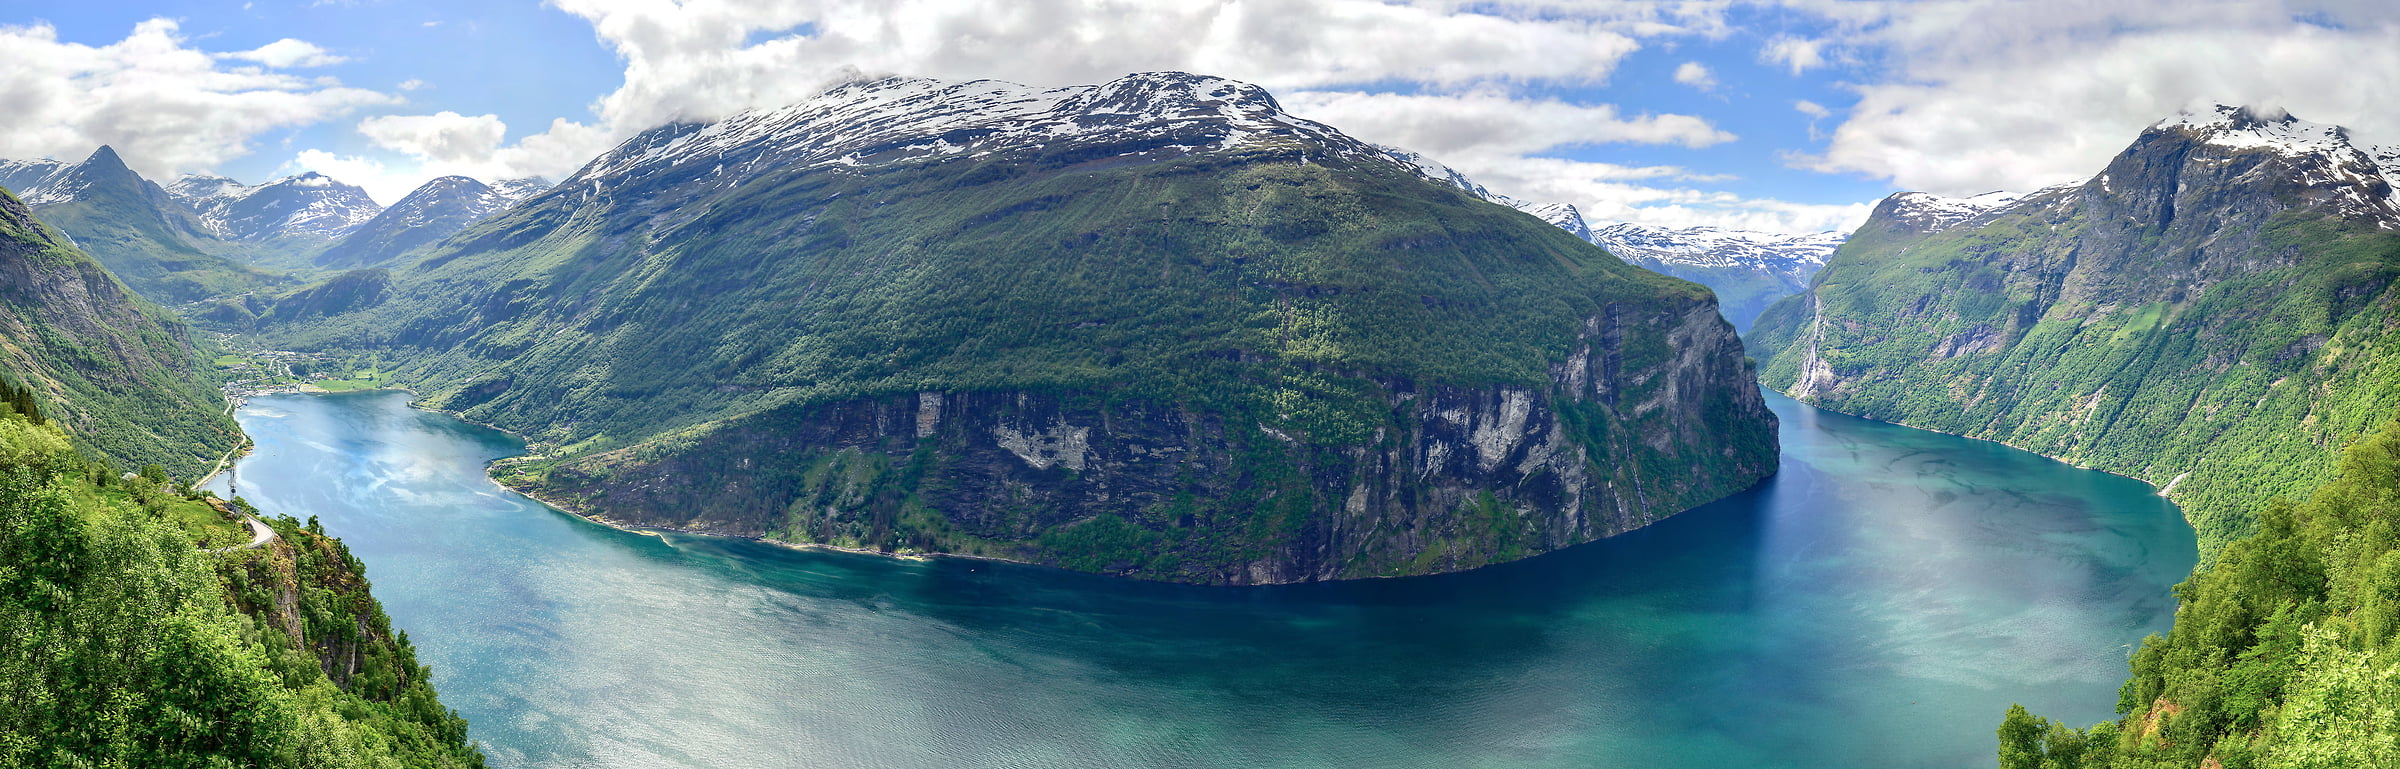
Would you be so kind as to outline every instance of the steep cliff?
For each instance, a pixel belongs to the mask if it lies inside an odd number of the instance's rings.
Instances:
[[[1330,442],[1263,410],[1148,400],[1138,390],[919,392],[776,409],[672,438],[667,445],[615,451],[510,480],[575,510],[615,521],[855,548],[975,554],[1153,579],[1224,584],[1257,584],[1455,571],[1510,560],[1617,534],[1739,489],[1774,470],[1773,421],[1754,391],[1734,386],[1750,374],[1729,329],[1706,301],[1592,316],[1544,385],[1419,385],[1403,380],[1367,381],[1377,412],[1344,432],[1372,430],[1362,441]],[[1667,336],[1676,354],[1626,366],[1626,336]]]
[[[814,101],[706,125],[669,125],[625,143],[551,190],[424,250],[276,307],[280,338],[291,345],[387,349],[428,402],[532,437],[547,454],[509,479],[612,520],[879,548],[976,552],[1165,580],[1267,582],[1445,571],[1526,555],[1623,530],[1747,487],[1775,468],[1773,426],[1735,340],[1704,288],[1634,268],[1536,218],[1473,197],[1337,130],[1286,115],[1262,89],[1219,79],[1165,72],[1064,89],[898,79],[847,84]]]
[[[2387,170],[2339,129],[2254,110],[2223,108],[2154,125],[2092,180],[2022,196],[1951,201],[1913,193],[1888,198],[1818,274],[1809,292],[1771,306],[1747,339],[1763,357],[1763,381],[1808,402],[1849,413],[1994,440],[2157,483],[2186,508],[2209,551],[2251,530],[2250,510],[2274,495],[2300,496],[2328,479],[2336,451],[2400,408],[2400,273],[2400,220]]]
[[[78,444],[128,470],[155,463],[181,477],[196,477],[240,441],[240,430],[225,412],[213,375],[195,358],[188,329],[171,315],[130,294],[110,273],[39,221],[15,198],[0,190],[0,369],[35,390],[43,412],[66,423]]]

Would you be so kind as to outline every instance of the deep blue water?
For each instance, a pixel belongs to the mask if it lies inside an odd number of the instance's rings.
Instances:
[[[981,561],[918,561],[796,550],[731,539],[617,532],[499,489],[480,468],[521,448],[511,437],[408,407],[401,393],[256,398],[238,414],[259,448],[238,466],[239,492],[270,513],[316,516],[368,563],[376,592],[498,767],[706,767],[1992,767],[1996,722],[2011,701],[2074,724],[2109,719],[2131,644],[2169,624],[2172,585],[2193,567],[2194,537],[2175,509],[2142,484],[1990,444],[1846,417],[1768,395],[1783,424],[1783,471],[1761,487],[1625,536],[1514,564],[1437,577],[1267,588],[1205,588],[1142,583]]]

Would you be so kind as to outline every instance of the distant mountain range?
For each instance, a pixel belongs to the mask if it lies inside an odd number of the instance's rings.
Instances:
[[[262,298],[230,299],[246,292],[288,284],[281,271],[317,267],[344,269],[376,264],[455,233],[548,187],[540,178],[509,179],[489,186],[465,176],[435,178],[387,211],[359,188],[311,171],[251,186],[221,176],[186,175],[163,187],[138,176],[107,146],[77,164],[51,160],[0,160],[0,186],[18,193],[28,207],[76,242],[134,290],[153,301],[175,304],[217,299],[216,305],[193,315],[240,328],[269,304]]]
[[[550,181],[536,177],[505,180],[492,186],[465,176],[444,176],[429,181],[392,206],[344,233],[338,241],[314,257],[315,265],[336,270],[381,265],[409,251],[439,241],[551,187]]]
[[[138,294],[161,304],[177,304],[250,291],[280,283],[278,275],[232,259],[215,246],[218,240],[197,214],[160,187],[134,173],[111,148],[103,146],[79,164],[50,161],[13,161],[0,165],[0,183],[17,193],[43,222],[56,228]]]
[[[361,188],[342,183],[312,171],[250,187],[220,176],[187,175],[166,186],[167,193],[196,212],[211,232],[221,239],[254,241],[289,238],[326,241],[341,236],[374,218],[382,209]]]

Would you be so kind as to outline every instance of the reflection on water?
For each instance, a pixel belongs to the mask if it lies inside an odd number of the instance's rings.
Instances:
[[[2172,585],[2193,566],[2194,538],[2174,509],[2141,484],[1989,444],[1824,413],[1769,395],[1783,421],[1784,469],[1764,486],[1629,535],[1514,564],[1440,577],[1262,588],[1205,588],[1141,583],[975,560],[915,561],[797,550],[732,539],[619,532],[553,511],[492,485],[481,466],[520,447],[507,436],[406,407],[404,394],[260,397],[239,414],[259,449],[239,466],[241,492],[268,512],[318,517],[368,563],[377,593],[499,766],[1914,767],[1989,767],[1998,715],[2013,701],[2074,723],[2109,718],[2130,644],[2168,624]]]

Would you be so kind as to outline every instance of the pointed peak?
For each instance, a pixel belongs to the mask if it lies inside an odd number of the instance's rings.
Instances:
[[[101,145],[84,161],[84,165],[100,168],[126,168],[126,164],[115,150],[110,145]]]

